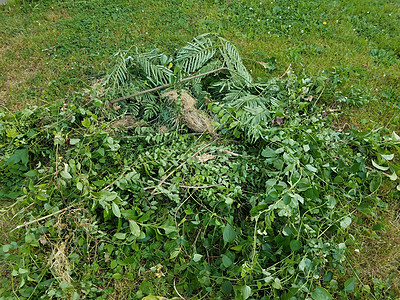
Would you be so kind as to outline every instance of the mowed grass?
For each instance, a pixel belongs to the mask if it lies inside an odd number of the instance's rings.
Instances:
[[[282,75],[289,68],[296,73],[306,72],[315,76],[323,75],[329,77],[331,83],[320,99],[338,110],[337,125],[341,130],[355,125],[359,130],[369,130],[382,127],[400,132],[400,1],[394,1],[297,1],[219,1],[215,0],[193,1],[156,0],[136,1],[117,0],[57,1],[35,1],[11,0],[6,6],[0,6],[0,105],[6,109],[15,110],[31,105],[45,105],[59,99],[67,99],[69,95],[91,85],[95,79],[103,76],[113,53],[120,49],[132,49],[147,50],[155,48],[171,53],[195,36],[207,32],[215,32],[231,41],[238,47],[246,64],[256,79]],[[386,289],[400,290],[399,272],[400,258],[399,236],[400,219],[396,195],[389,187],[381,193],[388,206],[377,209],[375,218],[369,219],[353,228],[355,239],[354,247],[349,254],[349,272],[355,271],[365,284],[370,284],[378,295]],[[384,231],[373,230],[374,224],[383,223]]]

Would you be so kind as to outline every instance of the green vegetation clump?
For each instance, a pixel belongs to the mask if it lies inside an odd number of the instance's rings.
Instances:
[[[117,53],[104,81],[86,93],[73,93],[68,99],[43,107],[27,108],[16,112],[4,111],[0,114],[1,162],[1,196],[10,200],[10,204],[2,208],[3,218],[15,219],[21,224],[13,228],[0,249],[3,268],[10,271],[1,281],[3,299],[24,298],[136,298],[158,296],[197,299],[305,299],[329,299],[361,295],[374,296],[355,276],[346,277],[346,250],[357,242],[349,230],[360,214],[371,215],[375,206],[385,206],[378,192],[386,176],[396,194],[400,189],[398,174],[400,167],[394,160],[394,152],[399,150],[400,138],[396,133],[383,130],[366,131],[334,129],[330,107],[318,103],[324,90],[334,87],[334,77],[322,76],[316,78],[295,74],[289,69],[281,76],[255,82],[233,44],[214,34],[205,34],[197,37],[170,56],[158,51],[143,53],[136,50]],[[193,132],[186,126],[184,98],[191,94],[197,101],[193,103],[212,119],[217,135],[211,136],[208,130]],[[165,89],[175,90],[175,100],[163,97]],[[395,297],[392,290],[378,292],[389,297]]]

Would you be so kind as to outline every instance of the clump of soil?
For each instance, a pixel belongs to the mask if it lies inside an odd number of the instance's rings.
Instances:
[[[199,110],[196,107],[197,102],[195,98],[190,95],[187,91],[183,90],[179,91],[175,90],[171,90],[160,95],[167,98],[180,104],[181,108],[181,112],[183,119],[184,124],[195,132],[201,133],[208,132],[211,136],[216,137],[217,135],[211,122],[210,117],[206,113]]]

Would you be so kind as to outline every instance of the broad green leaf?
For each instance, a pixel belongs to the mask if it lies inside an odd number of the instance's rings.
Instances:
[[[121,213],[119,208],[118,205],[117,205],[114,203],[112,203],[112,210],[114,215],[118,218],[122,217],[121,216]]]
[[[303,145],[303,148],[305,152],[308,152],[310,149],[309,145],[305,144],[307,145]]]
[[[228,295],[232,293],[233,287],[231,282],[229,281],[224,281],[221,286],[221,288],[223,292],[224,293]]]
[[[327,290],[321,287],[316,287],[314,291],[311,294],[312,298],[316,300],[329,300],[333,299],[333,298]]]
[[[350,279],[346,281],[345,280],[344,286],[344,290],[348,292],[352,292],[354,290],[355,286],[356,278],[352,278]]]
[[[384,224],[380,223],[378,223],[376,224],[372,227],[373,232],[374,231],[384,231],[385,229],[385,228]]]
[[[272,287],[276,289],[282,289],[282,285],[280,280],[279,278],[275,278],[274,282],[272,283]]]
[[[123,240],[126,238],[126,233],[116,233],[114,236],[118,239]]]
[[[309,164],[307,164],[306,167],[308,170],[314,173],[317,172],[317,168],[316,168]]]
[[[103,180],[95,180],[97,181],[93,181],[93,184],[96,186],[100,187],[104,185],[105,183],[105,181]]]
[[[251,289],[250,287],[246,285],[247,286],[243,286],[242,289],[243,299],[245,300],[249,298],[251,294]]]
[[[382,178],[380,177],[375,177],[370,183],[369,189],[370,187],[370,192],[372,193],[376,192],[379,188],[381,184],[382,180]]]
[[[339,175],[334,178],[334,183],[337,184],[344,182],[344,180],[342,176]]]
[[[232,265],[233,263],[233,261],[226,255],[222,255],[222,262],[225,267],[228,267]]]
[[[134,236],[139,237],[140,235],[140,228],[138,224],[134,221],[133,220],[129,220],[129,224],[131,232]]]
[[[290,243],[290,247],[292,251],[297,251],[301,249],[302,247],[302,245],[300,241],[296,240],[292,240]]]
[[[393,159],[394,158],[394,154],[391,154],[387,155],[381,154],[381,155],[385,160],[389,161]]]
[[[232,227],[228,224],[227,224],[223,232],[223,240],[227,243],[232,242],[234,241],[236,237],[236,233]]]
[[[75,145],[80,142],[80,139],[70,139],[69,141],[70,145]]]
[[[77,182],[76,184],[76,188],[80,191],[82,191],[83,187],[83,184],[81,182]]]
[[[91,123],[91,122],[88,118],[84,118],[81,122],[82,125],[87,128],[90,127]]]
[[[351,224],[352,220],[350,217],[345,217],[340,223],[341,228],[344,229],[345,229]]]
[[[268,158],[275,157],[276,155],[275,151],[272,149],[268,147],[267,147],[262,151],[261,155],[264,157]]]
[[[370,161],[372,161],[372,165],[376,168],[380,170],[385,171],[389,169],[389,167],[381,166],[374,162],[376,161],[372,160]]]
[[[73,177],[66,171],[64,170],[60,172],[60,175],[65,179],[70,179]]]
[[[204,255],[198,254],[194,254],[193,259],[194,262],[199,262],[203,256]]]

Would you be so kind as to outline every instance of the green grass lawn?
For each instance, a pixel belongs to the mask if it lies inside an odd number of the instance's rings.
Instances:
[[[344,131],[354,127],[361,130],[371,130],[383,127],[385,132],[400,131],[400,1],[332,1],[312,0],[278,1],[166,0],[130,1],[126,0],[42,1],[10,0],[8,4],[0,7],[0,106],[6,112],[34,106],[47,107],[59,100],[68,100],[106,74],[113,54],[119,50],[138,49],[143,52],[156,48],[167,53],[173,54],[194,37],[207,32],[213,32],[232,42],[240,52],[244,62],[254,79],[267,80],[274,77],[279,77],[288,70],[313,77],[328,76],[333,83],[322,92],[319,101],[334,110],[335,127]],[[360,280],[360,293],[373,291],[371,299],[378,299],[388,291],[399,297],[400,283],[400,222],[398,196],[391,182],[383,182],[380,197],[386,204],[374,208],[372,215],[359,214],[349,231],[355,241],[348,249],[345,278],[355,276]],[[12,226],[1,223],[0,245],[7,242],[7,232]],[[127,282],[122,281],[115,285],[114,298],[117,292],[123,298]],[[384,231],[373,227],[377,224],[381,224]],[[8,272],[4,265],[0,271]]]

